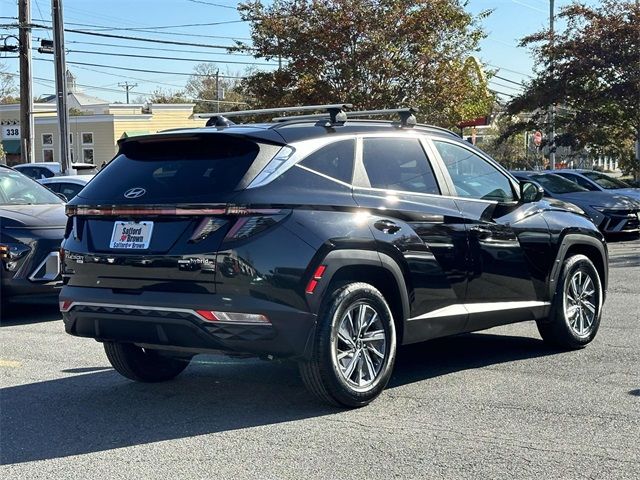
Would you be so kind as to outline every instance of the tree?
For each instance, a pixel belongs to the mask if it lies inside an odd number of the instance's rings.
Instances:
[[[244,104],[244,97],[240,89],[240,82],[241,78],[238,74],[234,74],[230,72],[220,72],[219,68],[213,63],[202,63],[195,66],[193,70],[193,74],[189,79],[185,88],[185,92],[196,104],[194,112],[205,112],[230,110],[240,104]]]
[[[537,76],[526,84],[525,91],[508,105],[508,113],[533,112],[530,120],[513,126],[502,138],[529,129],[548,130],[547,109],[555,104],[560,108],[554,124],[559,132],[555,144],[569,146],[577,150],[586,149],[593,155],[614,155],[621,159],[627,172],[640,173],[640,165],[633,160],[633,139],[640,139],[640,29],[640,4],[632,0],[603,0],[601,5],[592,7],[574,3],[562,9],[558,17],[566,22],[566,28],[551,40],[550,31],[542,31],[523,39],[520,45],[532,47],[537,69]]]
[[[497,118],[495,122],[495,128],[487,132],[485,141],[480,145],[481,149],[497,161],[503,166],[508,169],[532,169],[539,163],[540,156],[529,149],[529,145],[526,142],[526,137],[524,133],[514,134],[503,140],[501,136],[520,120],[515,117],[502,113]]]
[[[466,1],[452,0],[275,0],[268,7],[258,0],[252,0],[239,5],[238,9],[243,20],[251,22],[252,46],[238,41],[235,51],[249,52],[257,58],[280,61],[278,70],[255,72],[242,82],[242,87],[255,107],[272,107],[301,104],[352,103],[359,109],[377,109],[411,105],[420,108],[420,118],[436,124],[451,126],[461,120],[489,114],[494,97],[488,91],[484,75],[469,58],[485,35],[478,23],[490,13],[484,12],[476,17],[465,11]]]
[[[148,102],[150,103],[163,104],[190,103],[184,96],[184,92],[180,91],[173,92],[170,90],[166,90],[159,88],[152,92],[152,94],[146,97],[140,97],[140,101],[137,103],[143,103]]]
[[[16,88],[14,77],[7,72],[7,68],[5,64],[0,64],[0,104],[18,103],[14,94],[17,93],[17,86]]]

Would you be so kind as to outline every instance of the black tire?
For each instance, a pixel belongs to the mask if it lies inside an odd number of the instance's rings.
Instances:
[[[160,382],[172,379],[181,373],[189,364],[191,358],[173,358],[161,355],[156,351],[142,348],[132,344],[126,343],[104,342],[104,349],[107,357],[114,369],[123,376],[129,379],[140,382]]]
[[[386,386],[392,373],[396,352],[396,335],[392,313],[382,294],[372,285],[357,282],[330,288],[321,308],[311,359],[299,364],[301,375],[307,389],[324,402],[335,405],[349,407],[362,407],[374,400]],[[349,341],[352,347],[346,347],[344,329],[338,336],[338,329],[348,314],[363,307],[365,312],[357,340]],[[371,383],[357,385],[355,380],[345,377],[350,366],[341,363],[346,358],[346,363],[359,362],[355,367],[359,372],[354,372],[359,382]],[[352,349],[352,357],[338,358],[342,353],[338,353],[341,346],[347,350]],[[369,377],[365,382],[363,372]],[[379,353],[383,353],[385,357],[379,357]]]
[[[540,334],[544,341],[555,347],[572,350],[582,348],[594,339],[598,331],[601,318],[602,307],[604,298],[599,274],[592,261],[584,255],[580,254],[569,257],[564,261],[548,319],[537,321],[537,326]],[[581,278],[589,277],[593,286],[594,293],[587,298],[588,302],[595,307],[594,319],[582,333],[580,328],[573,327],[573,320],[578,325],[585,325],[589,322],[587,318],[580,318],[582,311],[578,311],[578,319],[574,316],[570,319],[566,309],[574,304],[567,294],[573,297],[572,280],[579,274]],[[584,307],[585,315],[589,311]]]

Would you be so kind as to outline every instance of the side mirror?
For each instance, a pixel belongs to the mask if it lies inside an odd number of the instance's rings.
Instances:
[[[66,203],[68,202],[68,200],[66,196],[64,194],[60,193],[55,193],[56,197],[57,196]]]
[[[530,181],[525,181],[520,184],[520,198],[522,203],[532,203],[540,201],[544,195],[544,190],[538,183]]]

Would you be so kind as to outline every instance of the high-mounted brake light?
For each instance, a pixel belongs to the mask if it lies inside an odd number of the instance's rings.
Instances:
[[[313,276],[308,283],[305,291],[308,294],[313,294],[326,269],[326,264],[318,266],[313,275]]]

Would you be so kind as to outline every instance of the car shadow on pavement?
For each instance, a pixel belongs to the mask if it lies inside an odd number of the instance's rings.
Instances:
[[[182,376],[171,382],[152,384],[141,384],[125,380],[112,370],[103,370],[99,367],[62,370],[63,378],[0,389],[0,464],[9,464],[57,458],[162,441],[323,416],[338,413],[340,409],[322,405],[307,393],[292,362],[266,362],[255,359],[231,359],[220,356],[198,356]],[[402,349],[389,388],[424,380],[453,372],[553,353],[538,340],[482,333],[438,340]]]
[[[61,316],[57,302],[55,303],[48,302],[40,304],[11,304],[3,307],[0,313],[0,327],[9,326],[13,326],[57,320],[61,320]]]

